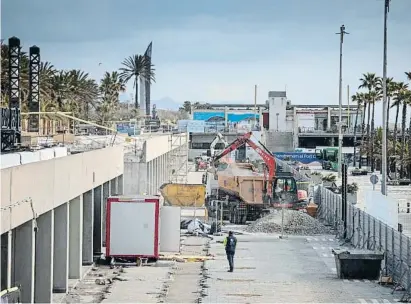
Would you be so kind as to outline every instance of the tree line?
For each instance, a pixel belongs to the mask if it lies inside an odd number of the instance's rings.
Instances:
[[[139,116],[138,84],[141,77],[150,81],[150,83],[155,82],[155,70],[150,58],[143,55],[135,54],[126,58],[122,61],[118,70],[105,72],[102,78],[98,82],[86,72],[80,69],[63,70],[55,67],[52,63],[45,61],[40,62],[39,77],[40,103],[40,112],[69,112],[74,116],[87,120],[95,120],[105,125],[107,121],[116,119],[121,107],[119,100],[120,93],[125,92],[127,83],[132,82],[135,90],[134,99],[134,109],[130,110],[129,116],[134,117]],[[20,89],[21,111],[28,112],[29,90],[29,57],[27,53],[21,51],[20,60]],[[1,106],[8,106],[8,86],[9,68],[8,45],[2,42],[1,47]]]
[[[357,103],[357,109],[354,129],[357,130],[358,125],[360,125],[360,155],[367,157],[367,165],[371,166],[372,172],[375,167],[376,161],[381,161],[382,151],[382,128],[386,128],[387,136],[387,154],[389,159],[388,163],[392,172],[398,172],[401,178],[411,174],[411,116],[407,126],[407,112],[411,105],[411,91],[409,87],[409,83],[394,80],[393,78],[387,78],[386,84],[387,108],[387,118],[386,125],[381,128],[375,128],[375,105],[383,100],[383,80],[374,73],[367,73],[362,75],[360,82],[359,91],[351,97],[353,102]],[[394,113],[395,117],[394,129],[391,131],[389,127],[390,114]],[[406,81],[411,82],[411,72],[405,72]],[[358,121],[359,114],[360,108],[363,114],[360,121]],[[401,115],[401,130],[398,130],[400,113]]]

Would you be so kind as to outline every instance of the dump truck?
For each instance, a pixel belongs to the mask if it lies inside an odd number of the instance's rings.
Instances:
[[[229,211],[229,219],[231,223],[240,224],[244,224],[248,221],[254,221],[270,211],[270,208],[276,208],[283,207],[291,209],[300,208],[304,207],[303,201],[308,203],[306,190],[298,190],[296,181],[292,173],[283,172],[279,169],[273,156],[261,142],[258,147],[251,139],[252,132],[250,132],[238,138],[223,151],[212,159],[212,163],[214,167],[214,179],[218,180],[218,191],[214,191],[214,195],[207,197],[206,202],[208,203],[214,200],[227,201],[226,207]],[[253,165],[249,163],[237,163],[225,164],[226,168],[218,161],[226,155],[244,144],[249,144],[263,159],[265,166],[264,174],[259,173]]]

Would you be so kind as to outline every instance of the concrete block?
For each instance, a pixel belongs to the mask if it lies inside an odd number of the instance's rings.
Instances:
[[[24,303],[30,303],[34,302],[34,290],[35,268],[35,223],[33,219],[17,227],[13,231],[13,257],[12,262],[13,266],[12,273],[12,285],[21,285],[21,301]]]
[[[82,247],[82,265],[91,265],[93,262],[93,240],[94,206],[94,192],[95,191],[91,190],[83,194],[83,211],[82,224],[83,228],[82,233],[83,238]]]
[[[343,279],[360,279],[377,280],[379,276],[381,267],[382,260],[384,259],[384,253],[379,251],[363,250],[349,250],[333,249],[332,251],[334,254],[338,278]]]
[[[36,235],[35,269],[35,303],[51,303],[52,299],[53,271],[54,225],[54,209],[41,215],[37,219],[37,223],[38,229]]]
[[[82,272],[83,238],[83,196],[81,195],[74,199],[69,202],[69,279],[80,279]]]
[[[53,277],[53,292],[58,293],[66,293],[68,289],[68,280],[69,258],[69,205],[70,204],[66,203],[54,209],[54,244]]]

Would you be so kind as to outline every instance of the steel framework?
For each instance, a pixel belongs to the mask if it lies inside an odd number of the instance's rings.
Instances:
[[[21,51],[20,40],[16,37],[9,38],[8,53],[9,64],[8,69],[8,89],[9,105],[8,109],[4,108],[1,109],[2,126],[1,135],[1,151],[6,152],[15,149],[17,145],[21,143],[21,129],[20,106],[20,49]]]
[[[188,183],[188,134],[182,133],[184,134],[171,134],[169,141],[170,145],[170,157],[168,161],[169,178],[169,182],[174,183]]]
[[[40,48],[36,46],[32,46],[29,50],[30,54],[29,73],[29,100],[28,107],[30,112],[40,112],[40,99],[39,84],[40,62]],[[39,132],[39,127],[40,119],[39,115],[31,114],[28,118],[28,132]]]

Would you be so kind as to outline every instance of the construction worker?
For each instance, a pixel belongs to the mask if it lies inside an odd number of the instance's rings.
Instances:
[[[228,235],[224,240],[224,244],[228,262],[229,262],[229,268],[228,272],[233,272],[234,268],[234,258],[237,241],[236,237],[234,237],[232,230],[231,232],[230,230]]]

